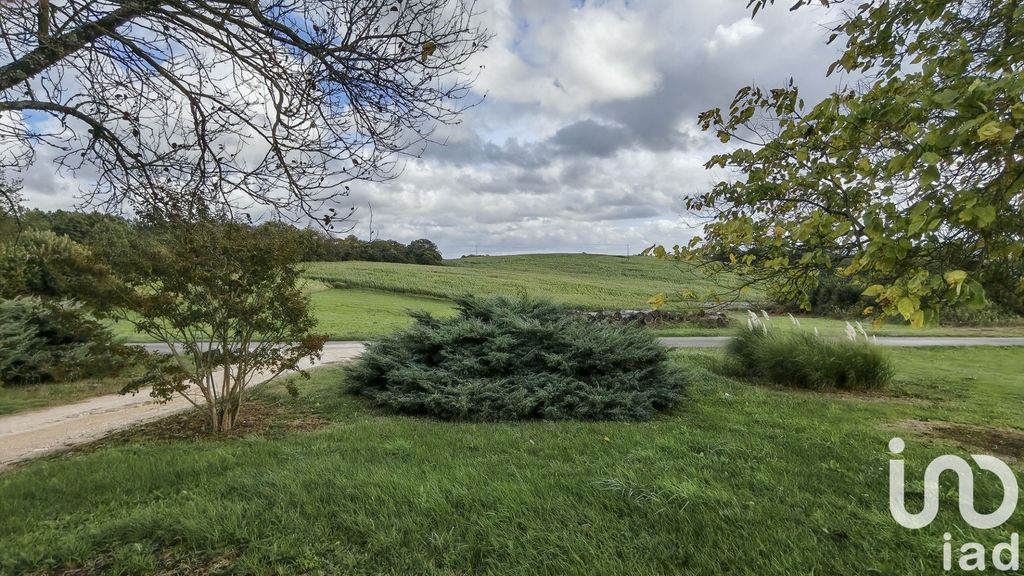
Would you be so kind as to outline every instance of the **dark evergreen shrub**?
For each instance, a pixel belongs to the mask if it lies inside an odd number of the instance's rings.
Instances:
[[[385,337],[372,345],[347,371],[350,390],[396,412],[433,416],[441,419],[481,421],[530,419],[643,420],[674,404],[681,394],[682,377],[667,357],[667,352],[645,328],[588,323],[551,302],[522,299],[465,297],[458,301],[459,314],[451,318],[436,318],[426,314],[416,314],[416,324],[406,331]]]
[[[862,295],[864,288],[830,272],[823,272],[816,288],[810,295],[811,312],[816,315],[841,317],[860,313],[866,304],[862,302]]]
[[[864,340],[824,337],[798,330],[765,329],[764,323],[757,322],[750,328],[743,328],[727,346],[727,370],[735,375],[769,381],[781,385],[801,388],[859,390],[880,388],[889,384],[893,376],[893,367],[889,356],[878,346]]]
[[[72,302],[46,302],[34,297],[0,300],[0,384],[9,385],[65,381],[85,377],[105,375],[116,372],[125,366],[135,353],[126,347],[113,342],[111,333],[101,324],[84,313],[80,305]]]

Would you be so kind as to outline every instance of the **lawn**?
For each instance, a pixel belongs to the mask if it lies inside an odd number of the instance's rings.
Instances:
[[[308,290],[315,315],[318,321],[318,330],[329,335],[331,340],[347,341],[371,339],[414,323],[409,311],[425,311],[438,315],[450,314],[454,309],[450,302],[435,298],[409,294],[359,289],[335,289],[314,283],[314,287]],[[128,322],[114,322],[111,326],[116,336],[128,342],[150,342],[152,338],[137,334]]]
[[[875,326],[868,320],[864,320],[861,325],[869,335],[886,336],[938,337],[951,336],[967,337],[976,336],[1024,336],[1024,322],[1019,321],[1002,325],[974,326],[941,326],[914,328],[908,324],[895,320]],[[691,325],[668,325],[655,327],[654,331],[660,336],[712,336],[731,335],[737,327],[745,326],[747,312],[729,312],[732,323],[728,328],[707,328]],[[834,336],[845,336],[847,322],[856,327],[855,320],[846,320],[798,315],[794,317],[800,324],[801,329],[814,331],[816,327],[821,335]],[[769,320],[770,324],[786,328],[793,327],[793,321],[788,315],[775,315]]]
[[[332,340],[367,340],[411,325],[413,321],[409,311],[425,311],[437,315],[453,314],[454,308],[450,303],[439,299],[414,295],[355,289],[332,289],[314,293],[311,297],[318,323],[318,330],[330,335]]]
[[[886,442],[896,434],[907,440],[908,508],[919,509],[923,466],[938,454],[979,452],[1020,458],[1024,444],[1024,356],[1018,349],[894,349],[899,381],[887,393],[863,395],[794,392],[722,378],[711,371],[717,352],[674,352],[693,380],[687,400],[672,413],[646,423],[556,423],[456,424],[383,414],[340,392],[342,376],[335,367],[316,371],[298,399],[289,398],[278,383],[257,391],[264,404],[280,406],[285,421],[317,422],[320,427],[263,429],[259,434],[220,440],[173,440],[145,434],[110,440],[74,454],[32,462],[0,474],[0,573],[134,573],[150,571],[253,574],[789,574],[933,574],[941,571],[942,533],[952,531],[955,544],[973,540],[991,546],[1024,529],[1021,512],[999,530],[970,529],[955,513],[956,489],[944,483],[941,514],[929,528],[912,532],[899,527],[889,516]],[[978,510],[992,510],[1001,495],[990,475],[978,475]]]
[[[119,392],[130,380],[130,375],[116,377],[92,378],[60,383],[0,386],[0,416],[29,410],[70,403],[91,397]]]

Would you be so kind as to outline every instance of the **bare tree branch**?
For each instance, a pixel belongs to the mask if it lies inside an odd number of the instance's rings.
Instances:
[[[317,216],[324,204],[345,196],[352,181],[386,181],[400,173],[404,157],[419,155],[438,124],[456,123],[460,113],[477,102],[468,98],[475,75],[469,59],[483,48],[490,35],[475,24],[476,6],[467,0],[409,0],[390,2],[367,0],[127,0],[69,0],[58,5],[22,0],[0,6],[0,169],[17,173],[34,161],[38,147],[51,151],[59,168],[81,174],[95,183],[84,195],[86,205],[177,212],[211,208],[239,213],[261,205],[290,216]]]

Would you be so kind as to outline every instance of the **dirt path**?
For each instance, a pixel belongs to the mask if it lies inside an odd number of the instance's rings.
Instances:
[[[15,462],[28,459],[98,439],[110,433],[133,425],[158,419],[191,407],[188,401],[180,397],[162,405],[150,396],[148,387],[133,395],[105,395],[70,404],[17,414],[0,418],[0,470]],[[330,343],[325,346],[320,364],[339,362],[352,359],[363,351],[362,343]],[[265,376],[256,380],[260,382],[265,381]]]

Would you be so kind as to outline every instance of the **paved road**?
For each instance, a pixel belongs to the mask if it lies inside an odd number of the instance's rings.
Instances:
[[[895,347],[952,347],[975,346],[1024,346],[1024,337],[877,337],[877,343],[884,346]],[[713,348],[724,347],[732,337],[725,336],[702,336],[700,337],[663,337],[658,340],[665,346],[671,348]],[[365,343],[356,341],[338,341],[326,343],[325,352],[330,350],[341,349],[349,350],[354,348],[361,350]],[[143,346],[150,351],[163,352],[167,351],[167,346],[163,344],[144,344]]]
[[[951,347],[974,346],[1024,346],[1024,337],[877,337],[877,343],[884,346],[895,347]],[[658,339],[662,344],[671,348],[712,348],[725,346],[731,337],[666,337]]]

